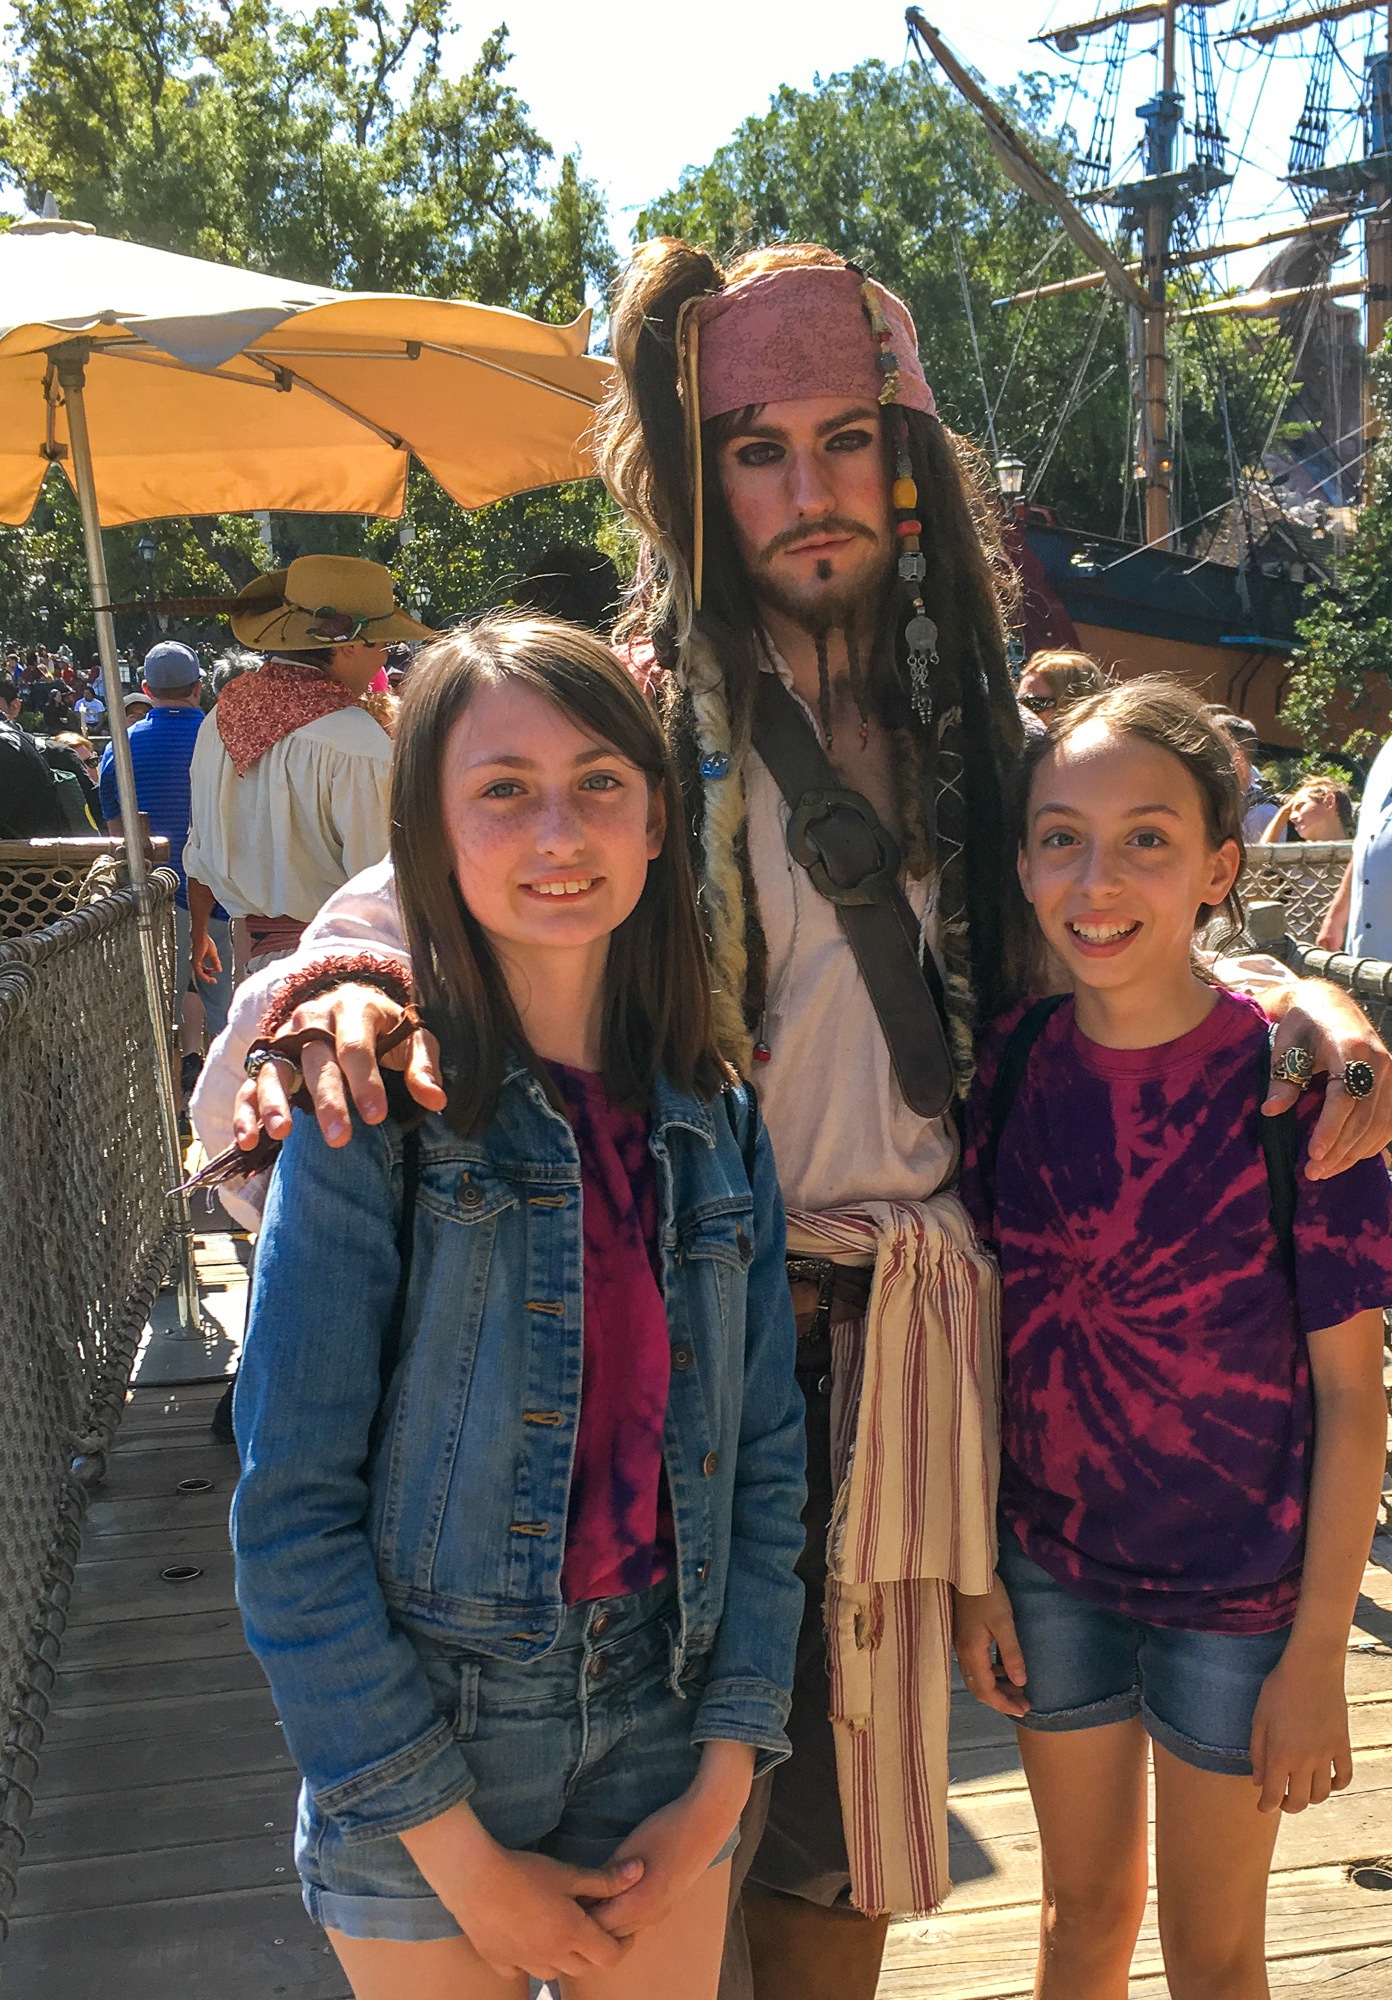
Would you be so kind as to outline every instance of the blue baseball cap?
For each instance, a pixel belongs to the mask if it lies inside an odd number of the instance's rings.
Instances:
[[[200,663],[192,649],[178,641],[164,641],[153,646],[145,656],[142,669],[143,681],[153,691],[187,690],[201,679]]]

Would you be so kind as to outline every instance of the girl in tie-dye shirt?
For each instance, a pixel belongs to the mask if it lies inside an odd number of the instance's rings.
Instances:
[[[999,1580],[989,1598],[958,1599],[957,1648],[969,1689],[1015,1719],[1044,1849],[1040,2000],[1112,2000],[1123,1993],[1147,1891],[1147,1757],[1153,1754],[1160,1927],[1171,1991],[1265,2000],[1265,1887],[1279,1814],[1321,1801],[1352,1777],[1342,1664],[1380,1490],[1386,1429],[1380,1309],[1392,1299],[1392,1191],[1380,1160],[1321,1181],[1304,1171],[1321,1089],[1309,1088],[1297,1109],[1293,1228],[1279,1236],[1259,1123],[1267,1076],[1267,1025],[1251,1005],[1206,983],[1192,961],[1193,931],[1219,913],[1240,919],[1233,890],[1243,860],[1238,789],[1228,751],[1190,693],[1157,681],[1109,690],[1073,708],[1029,754],[1019,873],[1044,935],[1075,989],[1038,1034],[1009,1108],[991,1094],[1019,1009],[986,1038],[971,1107],[963,1193],[1003,1273],[1004,1395]]]

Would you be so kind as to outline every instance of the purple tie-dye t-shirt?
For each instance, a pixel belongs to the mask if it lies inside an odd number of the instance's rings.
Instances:
[[[576,1137],[582,1177],[584,1325],[582,1393],[560,1588],[567,1605],[637,1592],[666,1577],[672,1569],[674,1535],[662,1453],[670,1379],[669,1329],[657,1271],[657,1186],[647,1116],[612,1106],[600,1074],[551,1065]]]
[[[1290,1623],[1299,1593],[1313,1416],[1307,1335],[1392,1301],[1392,1188],[1381,1160],[1366,1161],[1326,1183],[1303,1179],[1306,1145],[1324,1093],[1317,1084],[1302,1095],[1296,1216],[1297,1298],[1293,1299],[1270,1218],[1270,1192],[1257,1123],[1268,1026],[1251,1003],[1221,991],[1203,1024],[1179,1040],[1151,1049],[1115,1050],[1080,1035],[1071,1002],[1058,1009],[1035,1046],[1000,1146],[993,1190],[983,1157],[992,1081],[1016,1011],[991,1030],[971,1098],[962,1193],[984,1238],[997,1250],[1003,1271],[1004,1399],[1001,1513],[1031,1560],[1086,1599],[1153,1624],[1219,1632],[1265,1632]]]

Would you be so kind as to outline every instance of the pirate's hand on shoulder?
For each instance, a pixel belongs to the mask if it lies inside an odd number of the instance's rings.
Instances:
[[[367,1124],[381,1123],[388,1109],[380,1065],[401,1070],[409,1094],[428,1111],[442,1110],[447,1098],[440,1079],[438,1043],[424,1028],[395,1040],[406,1021],[408,996],[399,981],[395,992],[357,979],[345,968],[345,980],[305,997],[286,1014],[283,1003],[274,1010],[280,1018],[263,1022],[263,1035],[310,1036],[296,1059],[323,1137],[330,1146],[344,1146],[351,1136],[350,1101]],[[289,1135],[292,1120],[290,1100],[300,1081],[288,1061],[265,1060],[238,1090],[233,1120],[236,1143],[245,1150],[254,1147],[263,1132],[280,1141]]]
[[[1324,1104],[1311,1138],[1306,1175],[1311,1180],[1330,1179],[1361,1160],[1374,1157],[1392,1143],[1392,1058],[1352,995],[1325,980],[1300,979],[1266,990],[1256,996],[1268,1016],[1278,1024],[1273,1043],[1273,1085],[1262,1110],[1277,1116],[1296,1100],[1303,1083],[1281,1079],[1286,1052],[1298,1046],[1310,1052],[1313,1073],[1329,1077]]]

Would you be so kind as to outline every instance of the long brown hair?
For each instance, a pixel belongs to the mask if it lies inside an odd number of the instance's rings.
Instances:
[[[1007,1004],[1025,985],[1029,944],[1028,913],[1015,880],[1009,806],[1023,733],[1007,666],[1005,618],[1019,587],[1002,547],[998,514],[987,498],[982,455],[933,416],[904,409],[907,449],[920,498],[927,575],[922,588],[937,630],[932,723],[921,723],[908,702],[906,629],[913,603],[896,581],[882,639],[887,671],[875,681],[875,699],[895,747],[896,785],[913,861],[931,853],[936,865],[938,918],[960,1081],[971,1076],[973,1022]],[[706,642],[722,668],[726,744],[737,767],[747,745],[757,680],[757,611],[725,503],[716,460],[723,419],[702,425],[705,585],[700,614],[691,601],[694,484],[677,375],[681,309],[691,300],[773,269],[811,264],[843,267],[844,259],[818,245],[781,244],[743,256],[726,271],[707,252],[676,239],[656,239],[638,247],[614,301],[609,331],[616,362],[599,428],[602,477],[644,536],[630,609],[617,629],[650,633],[661,664],[672,667],[688,638]],[[765,1000],[759,985],[763,956],[746,854],[733,857],[744,872],[742,936],[723,935],[715,914],[729,911],[724,930],[732,933],[741,898],[719,878],[718,843],[705,836],[703,887],[719,983],[741,988],[746,1020],[756,1022]],[[681,753],[688,785],[707,823],[720,798],[695,778],[722,718],[707,716],[712,690],[688,686],[686,733],[700,742]],[[683,727],[680,701],[674,703],[674,728]]]
[[[605,1087],[615,1103],[645,1108],[659,1070],[680,1089],[711,1097],[731,1078],[714,1045],[707,963],[683,831],[680,792],[656,715],[603,642],[564,620],[491,614],[424,647],[406,680],[395,737],[391,785],[391,853],[418,1001],[441,1039],[450,1095],[447,1117],[458,1130],[473,1131],[492,1117],[510,1050],[529,1062],[550,1091],[550,1081],[531,1049],[496,957],[457,888],[445,829],[442,772],[446,738],[479,688],[511,680],[541,695],[644,772],[651,788],[664,794],[667,826],[662,851],[650,864],[638,904],[610,938],[604,980],[601,1044]]]
[[[1242,832],[1242,800],[1229,745],[1192,689],[1159,676],[1147,676],[1120,684],[1075,702],[1059,715],[1045,736],[1032,739],[1026,749],[1018,819],[1019,842],[1024,845],[1029,799],[1035,774],[1044,759],[1081,729],[1100,723],[1116,735],[1137,737],[1174,756],[1185,767],[1199,790],[1207,838],[1214,851],[1231,841],[1238,847],[1240,878],[1247,854]],[[1246,917],[1236,882],[1220,906],[1203,905],[1196,914],[1196,929],[1216,920],[1220,927],[1206,941],[1211,948],[1221,949],[1240,934]]]

